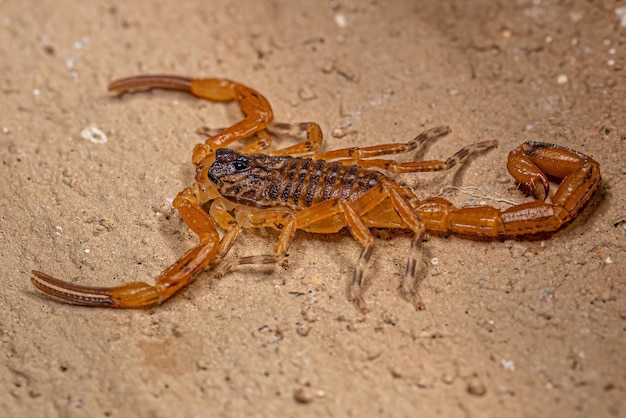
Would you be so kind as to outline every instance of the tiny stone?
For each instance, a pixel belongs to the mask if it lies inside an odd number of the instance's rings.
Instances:
[[[446,372],[446,373],[443,374],[442,379],[443,383],[448,384],[448,385],[453,383],[455,379],[455,378],[454,374]]]
[[[107,136],[98,128],[94,124],[90,124],[80,132],[80,136],[84,139],[97,144],[105,144],[108,140]]]
[[[313,397],[309,390],[305,388],[299,388],[294,391],[294,397],[296,401],[305,404],[310,403],[313,401]]]
[[[419,388],[423,389],[427,388],[432,387],[433,383],[431,379],[425,376],[420,376],[416,382],[415,381],[415,385]]]
[[[557,77],[557,83],[561,85],[566,84],[568,81],[568,77],[566,75],[562,74]]]
[[[327,61],[325,62],[324,62],[321,68],[321,71],[324,73],[331,73],[334,69],[334,63],[331,61]]]
[[[472,395],[477,396],[481,396],[485,395],[486,391],[486,387],[477,377],[473,377],[468,381],[467,386],[467,392]]]
[[[347,134],[345,130],[341,128],[335,128],[332,132],[332,136],[336,138],[341,138],[345,136]]]
[[[299,335],[305,337],[309,334],[311,328],[308,324],[304,324],[298,323],[297,326],[296,331],[298,334]]]
[[[343,14],[339,13],[334,16],[335,23],[336,23],[338,27],[343,28],[345,28],[347,25],[347,17]]]
[[[390,325],[394,326],[397,324],[398,320],[396,316],[392,313],[385,311],[382,315],[382,319],[384,323]]]

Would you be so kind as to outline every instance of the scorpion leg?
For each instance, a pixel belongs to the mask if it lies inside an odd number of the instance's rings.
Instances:
[[[117,287],[94,287],[84,286],[60,280],[38,271],[33,271],[32,283],[40,290],[47,294],[77,305],[114,308],[134,308],[145,307],[160,303],[168,299],[191,281],[193,277],[211,262],[218,251],[219,236],[214,223],[210,216],[196,203],[194,193],[191,188],[186,188],[175,199],[174,204],[183,219],[200,238],[200,243],[163,272],[156,280],[155,285],[151,285],[143,282],[137,282]]]
[[[277,156],[310,155],[316,152],[321,147],[323,140],[323,135],[320,126],[314,122],[305,122],[296,124],[272,122],[267,128],[256,133],[255,136],[257,137],[253,143],[243,148],[240,152],[246,154],[252,154],[259,153],[271,146],[272,140],[271,135],[298,138],[304,133],[306,137],[303,141],[294,145],[267,153],[270,155]],[[196,130],[196,133],[210,137],[217,135],[222,132],[225,128],[212,129],[207,127],[203,127]]]
[[[303,141],[294,145],[271,152],[270,154],[275,156],[310,155],[318,151],[322,144],[323,140],[323,136],[321,128],[316,122],[304,122],[299,124],[273,123],[266,129],[271,133],[280,136],[300,137],[302,133],[306,133],[306,139]]]
[[[273,121],[273,112],[267,99],[255,90],[236,82],[226,79],[213,78],[201,79],[167,75],[142,75],[119,79],[109,84],[109,91],[123,92],[135,90],[156,88],[183,91],[204,99],[215,101],[229,101],[236,100],[245,116],[244,119],[223,130],[206,140],[205,144],[199,144],[195,147],[192,159],[196,166],[208,155],[214,152],[216,148],[224,147],[237,140],[251,136],[255,133],[266,128]]]
[[[212,217],[218,225],[226,231],[226,233],[220,243],[220,247],[218,253],[212,263],[213,264],[217,264],[221,262],[225,256],[230,250],[241,230],[239,223],[229,214],[227,207],[225,207],[226,203],[225,199],[221,198],[214,201],[211,205],[209,212]]]
[[[285,256],[296,230],[301,229],[319,233],[336,232],[346,225],[355,240],[359,242],[363,248],[356,265],[354,276],[350,288],[350,295],[361,311],[366,312],[366,305],[362,295],[362,278],[368,264],[373,246],[373,237],[363,217],[371,210],[375,208],[385,199],[390,198],[394,208],[405,223],[415,234],[410,248],[405,279],[403,283],[405,292],[411,297],[417,309],[423,309],[424,305],[415,287],[415,277],[417,262],[425,229],[424,223],[420,220],[418,215],[404,195],[402,188],[394,182],[390,182],[384,186],[372,189],[353,202],[342,199],[333,199],[321,202],[295,214],[287,211],[270,211],[255,213],[240,211],[236,216],[241,226],[247,228],[271,227],[282,230],[272,255],[257,255],[240,257],[223,263],[216,273],[216,277],[221,277],[236,266],[248,264],[270,264],[280,262]],[[338,221],[335,215],[340,215],[342,219]]]
[[[241,153],[248,154],[253,154],[260,153],[264,150],[270,147],[272,143],[272,139],[270,134],[266,130],[262,130],[255,133],[255,138],[254,142],[242,149]]]
[[[439,137],[447,135],[450,131],[450,127],[441,126],[429,129],[421,133],[407,143],[397,143],[387,144],[365,147],[353,147],[335,150],[317,154],[312,157],[316,159],[331,160],[339,160],[348,164],[359,164],[359,161],[366,158],[370,158],[383,155],[389,155],[407,153],[421,148],[426,142]]]
[[[420,161],[398,162],[393,160],[379,159],[368,160],[356,159],[342,159],[338,161],[344,164],[353,164],[365,168],[377,168],[385,170],[395,174],[419,172],[425,172],[446,171],[454,167],[455,165],[464,161],[470,156],[478,152],[484,151],[493,147],[497,146],[497,141],[486,141],[475,143],[463,148],[450,157],[446,160]]]
[[[272,143],[272,138],[267,129],[263,129],[255,133],[253,137],[254,141],[250,144],[244,147],[240,152],[246,154],[252,154],[259,153],[266,149],[270,147]],[[218,128],[200,127],[195,132],[208,138],[212,137],[219,134],[227,128]]]
[[[216,277],[220,277],[239,265],[254,264],[271,264],[280,262],[285,256],[297,229],[305,229],[311,225],[331,218],[338,214],[342,214],[349,229],[353,237],[362,245],[363,249],[357,263],[354,278],[350,290],[351,296],[361,310],[366,311],[365,303],[361,295],[362,276],[367,267],[373,246],[373,237],[362,217],[359,213],[354,203],[341,199],[332,199],[317,204],[295,214],[287,211],[269,211],[250,214],[246,212],[240,215],[242,227],[249,228],[271,227],[280,229],[281,233],[274,247],[274,255],[261,255],[245,256],[224,262],[216,273]]]
[[[572,221],[599,186],[601,181],[599,164],[589,156],[561,146],[539,142],[526,142],[509,154],[508,170],[519,184],[520,189],[541,199],[546,199],[549,189],[548,176],[562,179],[559,186],[550,203],[538,200],[513,206],[503,211],[488,206],[456,208],[447,200],[439,198],[430,198],[413,205],[430,230],[441,232],[452,232],[467,236],[492,238],[521,237],[542,237],[554,233],[566,224]]]
[[[425,309],[421,298],[416,289],[416,270],[422,242],[425,231],[425,225],[407,198],[405,190],[394,181],[389,180],[379,187],[371,189],[353,202],[348,202],[347,211],[344,207],[345,223],[337,223],[332,212],[322,206],[318,208],[314,206],[309,209],[315,210],[315,216],[311,216],[307,223],[298,224],[298,228],[307,230],[311,232],[324,233],[335,232],[347,224],[353,236],[363,245],[364,249],[358,262],[351,288],[351,295],[361,309],[365,311],[365,304],[361,294],[361,277],[367,265],[370,249],[365,243],[365,235],[371,236],[368,226],[370,211],[377,211],[383,201],[389,199],[394,210],[400,217],[406,228],[410,229],[414,234],[408,256],[406,272],[403,282],[403,290],[412,300],[417,310]]]

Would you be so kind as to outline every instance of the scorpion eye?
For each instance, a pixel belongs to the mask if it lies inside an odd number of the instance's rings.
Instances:
[[[241,156],[235,160],[233,164],[235,169],[239,171],[243,170],[247,168],[249,164],[249,160],[245,157]]]

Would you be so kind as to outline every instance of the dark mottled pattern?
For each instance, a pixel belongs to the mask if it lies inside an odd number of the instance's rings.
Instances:
[[[300,160],[301,164],[300,164],[298,180],[295,185],[295,188],[291,194],[292,195],[294,204],[297,204],[299,200],[304,184],[306,178],[309,173],[308,168],[312,164],[313,160],[309,159]]]
[[[338,176],[338,172],[342,165],[339,163],[334,162],[326,163],[325,169],[323,172],[323,180],[324,186],[322,198],[321,200],[328,200],[331,196]]]
[[[281,186],[280,200],[284,203],[288,202],[291,193],[291,189],[296,173],[300,160],[301,159],[296,158],[292,158],[285,161],[285,168],[283,176],[282,175],[283,180]]]
[[[358,166],[348,166],[346,172],[342,178],[342,193],[341,197],[347,200],[350,196],[354,182],[355,182],[357,175],[360,169]]]
[[[243,155],[231,149],[221,149],[216,152],[216,159],[209,171],[210,179],[215,179],[222,196],[234,202],[256,207],[286,206],[295,209],[302,209],[328,199],[339,198],[354,200],[370,189],[380,184],[384,176],[379,172],[363,169],[357,166],[319,160],[288,157],[273,157],[262,154],[246,155],[249,164],[243,166],[236,161]]]
[[[312,204],[318,184],[322,176],[322,169],[326,163],[322,160],[316,160],[310,173],[308,184],[306,186],[307,189],[304,202],[304,207],[310,207]]]

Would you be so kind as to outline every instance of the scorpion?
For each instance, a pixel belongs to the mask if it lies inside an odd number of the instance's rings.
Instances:
[[[297,230],[326,234],[335,233],[345,228],[362,247],[348,292],[357,307],[366,313],[361,284],[375,242],[370,228],[405,229],[412,234],[402,290],[418,309],[424,309],[424,304],[416,288],[416,268],[425,231],[479,239],[526,239],[552,235],[575,218],[600,184],[601,178],[599,164],[588,155],[562,146],[536,141],[526,142],[508,154],[507,168],[521,190],[536,199],[501,210],[490,206],[468,206],[457,208],[441,197],[418,198],[412,190],[393,179],[390,174],[440,171],[449,170],[473,154],[496,146],[498,141],[483,141],[463,148],[446,160],[399,162],[391,159],[375,158],[414,151],[427,142],[450,132],[449,127],[437,127],[426,130],[408,142],[318,152],[322,144],[322,131],[317,123],[286,124],[273,122],[273,112],[268,99],[253,89],[234,81],[217,78],[198,79],[167,75],[139,75],[113,81],[108,87],[109,91],[123,93],[154,88],[184,91],[203,99],[221,102],[236,101],[245,117],[224,130],[203,129],[207,140],[195,146],[191,157],[196,170],[195,182],[178,194],[173,203],[181,218],[199,238],[199,243],[158,276],[154,284],[135,282],[115,287],[92,287],[63,281],[39,271],[33,271],[32,284],[41,291],[68,303],[92,307],[125,308],[148,307],[168,300],[210,265],[216,265],[215,276],[220,277],[240,265],[283,263]],[[248,228],[271,228],[279,230],[273,253],[225,258],[242,230]],[[302,137],[301,142],[271,152],[272,134]],[[239,151],[227,147],[233,143],[248,138],[253,141]],[[560,182],[557,191],[548,199],[551,180]]]

